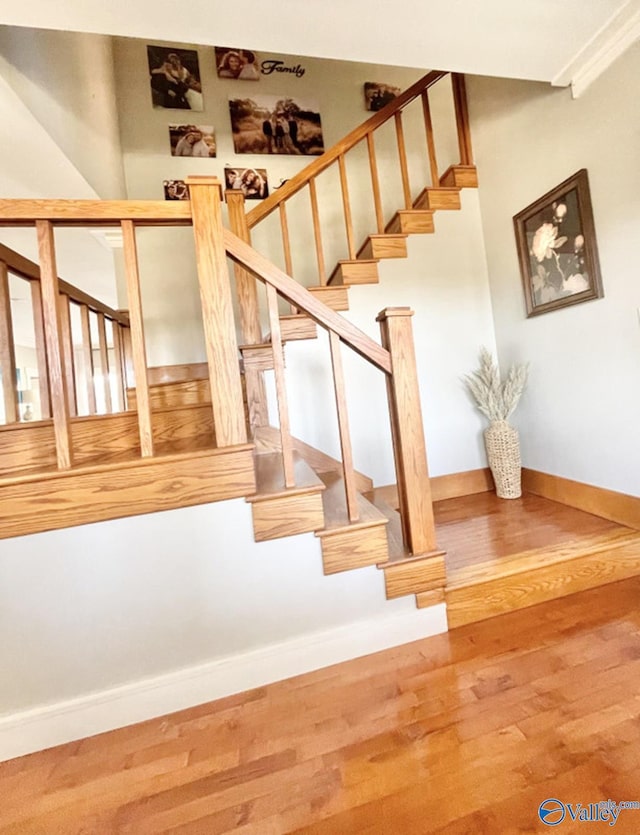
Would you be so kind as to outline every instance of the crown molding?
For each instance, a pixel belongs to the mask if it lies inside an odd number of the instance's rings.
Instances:
[[[577,54],[551,81],[554,86],[571,86],[573,99],[580,97],[592,83],[607,70],[612,63],[640,38],[640,0],[628,0]]]

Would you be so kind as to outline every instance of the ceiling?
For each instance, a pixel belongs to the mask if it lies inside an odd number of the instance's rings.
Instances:
[[[0,23],[138,37],[197,44],[246,46],[257,50],[422,68],[431,68],[574,85],[574,91],[585,85],[640,36],[640,0],[421,0],[406,0],[392,5],[386,0],[327,0],[323,3],[309,3],[298,0],[234,0],[135,0],[57,0],[28,0],[5,5],[0,14]]]

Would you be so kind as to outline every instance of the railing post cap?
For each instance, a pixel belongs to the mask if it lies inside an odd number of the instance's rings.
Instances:
[[[411,317],[414,315],[414,311],[408,307],[388,307],[381,311],[376,318],[376,321],[381,322],[393,317]]]
[[[184,180],[188,187],[204,185],[202,186],[216,186],[222,188],[221,183],[218,177],[209,175],[190,175]]]
[[[224,192],[226,202],[237,200],[239,202],[244,202],[245,198],[244,192],[240,189],[232,189],[226,188]]]

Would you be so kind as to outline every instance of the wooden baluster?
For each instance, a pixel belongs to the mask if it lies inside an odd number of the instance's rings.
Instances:
[[[67,389],[68,403],[68,408],[70,416],[77,416],[77,406],[74,350],[71,323],[70,300],[69,296],[61,292],[59,298],[61,333],[61,337],[63,349],[63,366]]]
[[[133,355],[131,335],[131,327],[118,324],[118,327],[120,335],[122,348],[122,368],[125,385],[128,388],[135,388],[135,372],[133,362]]]
[[[451,76],[457,127],[460,156],[460,161],[461,165],[473,165],[473,158],[468,111],[465,80],[464,75],[457,73],[452,73]]]
[[[285,264],[285,273],[293,278],[293,270],[291,252],[288,224],[286,212],[286,205],[283,201],[279,206],[279,212]],[[295,315],[298,311],[294,305],[290,305],[291,312]]]
[[[42,307],[47,360],[55,438],[57,464],[59,469],[69,469],[72,464],[72,452],[66,383],[62,365],[63,348],[61,340],[60,312],[58,282],[53,229],[51,222],[39,219],[36,223],[41,279]]]
[[[154,452],[150,400],[147,370],[147,362],[145,344],[138,262],[134,223],[130,220],[122,220],[121,224],[123,235],[123,246],[130,327],[131,353],[135,379],[137,415],[142,457],[152,457]]]
[[[422,94],[422,102],[424,119],[431,180],[431,184],[435,188],[439,186],[439,179],[433,126],[427,89]]]
[[[284,373],[284,357],[279,316],[277,291],[270,285],[266,285],[270,329],[279,418],[285,487],[291,487],[295,486],[293,458],[293,450],[291,436],[287,396]]]
[[[90,312],[87,305],[79,305],[81,321],[83,368],[83,373],[88,405],[88,411],[91,416],[97,413],[97,407],[95,389],[93,350],[91,337],[90,318]]]
[[[323,249],[321,230],[318,207],[316,183],[313,177],[309,182],[309,189],[312,215],[314,231],[314,235],[319,281],[320,286],[327,285],[327,277]]]
[[[124,357],[121,332],[120,326],[116,321],[112,321],[112,331],[114,358],[114,373],[117,381],[116,390],[116,411],[124,411],[126,408],[126,391],[124,371]]]
[[[376,159],[375,144],[373,130],[367,136],[367,143],[372,185],[377,229],[378,234],[384,234],[384,221],[378,172]]]
[[[240,314],[240,327],[243,343],[247,345],[254,345],[262,342],[262,333],[257,292],[257,279],[238,264],[234,262],[234,274]],[[249,417],[249,425],[253,431],[258,427],[269,425],[268,407],[263,372],[250,368],[245,370],[245,384]],[[250,244],[250,233],[247,223],[245,209],[245,200],[243,192],[238,190],[227,190],[224,195],[228,206],[229,222],[231,229],[240,239]]]
[[[359,512],[351,443],[349,427],[342,360],[339,338],[335,332],[329,330],[329,336],[338,422],[343,466],[344,482],[348,515],[350,521],[355,523],[359,518]]]
[[[355,260],[356,254],[354,240],[354,235],[349,195],[345,161],[344,155],[340,155],[338,158],[343,205],[344,212],[346,233],[348,246],[349,260]]]
[[[427,461],[411,322],[413,312],[408,308],[387,308],[380,313],[377,319],[380,323],[383,346],[390,352],[392,371],[387,377],[387,387],[398,489],[404,541],[412,554],[416,555],[436,551],[435,528]]]
[[[107,341],[105,315],[98,312],[97,317],[99,344],[100,361],[104,392],[105,406],[105,410],[107,414],[112,413],[112,402],[109,375],[108,348]]]
[[[246,443],[247,438],[236,334],[230,285],[227,264],[221,208],[221,187],[217,177],[188,177],[196,252],[196,260],[200,290],[216,441],[218,447],[222,447]]]
[[[46,349],[41,284],[39,280],[31,280],[30,284],[36,351],[41,418],[46,419],[51,416],[49,377]]]
[[[13,331],[8,270],[6,263],[0,261],[0,370],[2,377],[2,383],[5,417],[7,423],[17,422],[20,418],[18,403],[15,350]]]
[[[406,149],[402,119],[402,112],[398,111],[394,114],[397,142],[405,206],[406,210],[412,208],[411,190],[409,176]]]

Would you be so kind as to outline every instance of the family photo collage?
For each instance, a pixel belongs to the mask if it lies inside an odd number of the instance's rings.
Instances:
[[[255,94],[249,86],[236,96],[229,96],[228,105],[235,154],[296,155],[320,156],[325,151],[318,103],[303,96]],[[198,52],[192,49],[147,45],[147,53],[152,103],[155,108],[188,111],[194,114],[205,110]],[[299,63],[291,66],[283,60],[272,58],[263,60],[252,50],[214,46],[216,71],[219,78],[259,82],[262,76],[274,74],[302,78],[306,69]],[[214,125],[201,124],[198,117],[185,114],[183,119],[176,118],[168,127],[168,149],[172,157],[215,158],[217,151]],[[226,189],[241,189],[246,199],[259,201],[270,194],[266,167],[225,166],[224,177]],[[382,108],[400,93],[399,87],[367,81],[363,87],[366,110],[376,111]],[[189,200],[188,185],[181,179],[163,180],[165,200]]]

